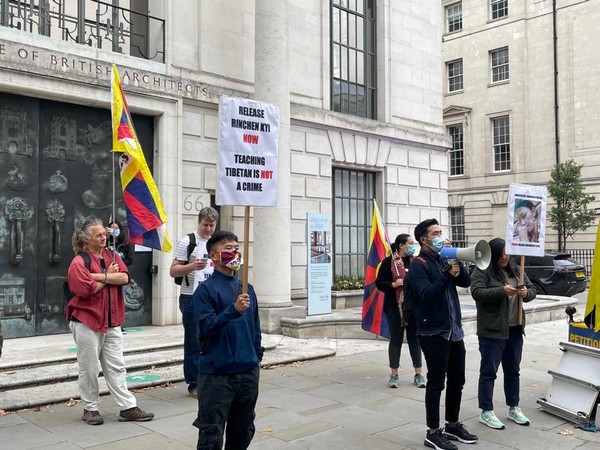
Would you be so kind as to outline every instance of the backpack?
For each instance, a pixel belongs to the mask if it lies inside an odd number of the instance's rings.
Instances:
[[[187,259],[185,263],[186,264],[190,263],[189,262],[190,257],[196,246],[196,242],[195,233],[190,233],[187,235],[189,239],[189,243],[187,247]],[[181,285],[183,281],[184,276],[179,276],[181,277],[174,277],[174,281],[176,285]],[[186,286],[190,286],[187,276],[185,274]]]
[[[408,324],[414,324],[415,304],[415,300],[411,290],[409,278],[411,277],[406,277],[404,281],[404,285],[403,292],[404,296],[403,305],[403,317],[404,321]],[[422,262],[425,266],[426,271],[429,277],[431,277],[430,267],[426,260],[422,256],[418,256],[414,258]]]
[[[70,289],[68,284],[68,280],[65,280],[63,284],[63,295],[66,302],[69,302],[74,296],[74,295]],[[91,259],[90,255],[86,252],[81,252],[77,254],[81,257],[84,262],[85,267],[90,271],[91,269]]]

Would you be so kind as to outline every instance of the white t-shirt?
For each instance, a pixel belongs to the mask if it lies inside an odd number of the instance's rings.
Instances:
[[[190,272],[187,276],[189,287],[184,276],[184,278],[180,287],[180,294],[187,295],[192,295],[198,284],[210,276],[214,270],[214,263],[209,260],[207,267],[204,269]],[[196,245],[190,256],[190,262],[195,261],[196,258],[208,258],[206,247],[207,240],[202,239],[195,231]],[[189,236],[187,235],[179,241],[174,253],[174,259],[184,262],[187,261],[187,250],[189,243]]]
[[[193,292],[197,287],[197,286],[211,276],[214,270],[214,262],[208,258],[208,254],[206,246],[207,240],[200,238],[197,242],[196,251],[197,249],[197,258],[207,258],[207,265],[204,269],[195,271],[194,275]]]

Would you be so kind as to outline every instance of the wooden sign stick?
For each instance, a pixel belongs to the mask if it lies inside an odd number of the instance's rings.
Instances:
[[[249,233],[250,211],[250,207],[245,205],[244,220],[244,234],[243,253],[244,263],[242,267],[242,293],[247,293],[248,289],[248,279],[249,257]]]
[[[517,324],[522,326],[523,322],[523,299],[519,296],[517,294],[518,304],[518,317]],[[519,285],[524,285],[524,276],[525,256],[521,254],[520,259],[520,264]]]

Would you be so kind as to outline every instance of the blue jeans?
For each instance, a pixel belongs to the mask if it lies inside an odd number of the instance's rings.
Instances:
[[[479,349],[481,356],[480,371],[478,387],[478,396],[479,408],[485,411],[493,411],[493,398],[494,384],[499,366],[502,365],[504,377],[504,388],[506,404],[510,407],[519,405],[520,364],[522,355],[523,341],[522,326],[511,326],[509,330],[509,339],[500,339],[479,337]]]
[[[179,300],[179,308],[182,314],[182,319],[184,330],[184,359],[183,364],[185,381],[188,385],[188,390],[196,389],[198,374],[198,365],[200,354],[200,349],[198,340],[199,326],[195,319],[192,302],[193,295],[180,295]]]
[[[198,450],[221,450],[223,446],[223,438],[225,434],[225,450],[246,450],[255,434],[255,407],[258,400],[260,371],[257,367],[245,373],[223,375],[215,374],[199,374],[198,383],[198,400],[199,406],[198,415],[193,425],[199,429]]]

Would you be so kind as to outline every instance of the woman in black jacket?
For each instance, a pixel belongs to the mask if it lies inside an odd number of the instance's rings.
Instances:
[[[420,388],[425,388],[425,380],[421,372],[422,362],[421,351],[416,334],[416,328],[414,323],[405,323],[403,316],[403,283],[415,250],[414,240],[409,234],[401,234],[396,237],[395,241],[391,246],[392,254],[384,259],[379,268],[376,280],[376,286],[384,295],[384,313],[386,317],[390,333],[390,338],[388,348],[389,365],[391,370],[388,387],[397,388],[399,383],[398,370],[405,329],[406,327],[408,345],[415,372],[413,383]]]
[[[124,233],[122,225],[119,221],[113,221],[109,223],[108,230],[107,246],[110,250],[114,250],[119,253],[124,262],[128,267],[133,263],[134,251],[133,245],[129,241],[127,235]]]
[[[128,267],[133,263],[134,251],[134,247],[129,240],[127,235],[124,233],[122,225],[119,221],[111,221],[108,226],[107,248],[112,251],[116,251],[121,257],[126,266]],[[127,285],[123,285],[123,297],[126,298]],[[120,327],[124,335],[127,333],[124,327]]]
[[[519,407],[519,380],[525,322],[525,315],[523,309],[519,321],[519,298],[526,303],[537,297],[535,289],[525,274],[522,286],[519,282],[519,267],[515,265],[505,253],[505,240],[498,238],[489,241],[492,256],[489,267],[483,270],[476,268],[472,275],[471,292],[477,307],[477,332],[481,357],[478,391],[478,400],[481,411],[479,421],[491,428],[504,430],[505,426],[493,412],[493,391],[498,367],[502,365],[504,377],[504,388],[506,403],[509,408],[506,418],[520,425],[529,425],[529,419],[524,415]]]

